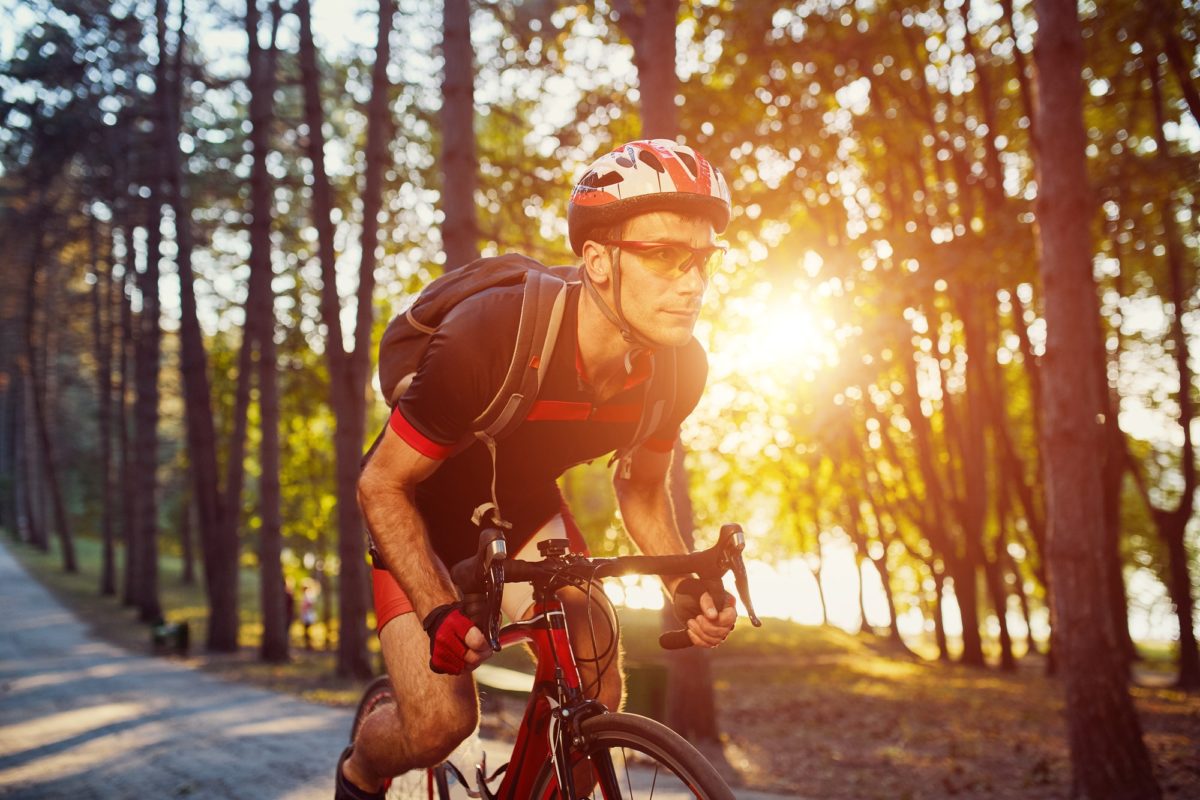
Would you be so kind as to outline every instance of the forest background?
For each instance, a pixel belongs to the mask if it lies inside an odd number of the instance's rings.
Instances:
[[[725,519],[741,519],[749,534],[759,610],[795,620],[877,632],[902,654],[1012,672],[1023,658],[1057,669],[1047,465],[1058,451],[1046,395],[1079,390],[1047,367],[1046,208],[1037,141],[1057,124],[1043,116],[1033,44],[1046,26],[1034,5],[1007,0],[739,2],[359,2],[7,1],[0,46],[0,522],[13,539],[59,553],[63,570],[78,570],[77,550],[99,553],[98,593],[115,596],[149,622],[163,617],[159,553],[181,557],[184,579],[202,582],[207,606],[198,619],[207,650],[228,653],[252,640],[265,662],[289,659],[287,584],[320,597],[321,631],[340,676],[370,674],[368,573],[353,487],[361,454],[386,418],[371,366],[383,327],[430,278],[479,256],[517,250],[548,263],[567,263],[565,201],[583,166],[613,145],[640,136],[682,137],[728,176],[735,202],[726,261],[713,280],[698,336],[710,354],[710,385],[676,452],[676,508],[702,545]],[[1193,355],[1197,342],[1200,8],[1193,2],[1120,1],[1078,5],[1085,206],[1065,226],[1087,240],[1094,310],[1074,319],[1081,330],[1100,327],[1085,360],[1096,368],[1095,467],[1102,482],[1093,526],[1076,534],[1099,571],[1071,608],[1106,637],[1105,657],[1124,681],[1135,680],[1138,643],[1166,648],[1180,689],[1200,689],[1193,588],[1198,580]],[[596,552],[627,548],[602,463],[572,470],[562,483]],[[691,652],[672,667],[673,692],[713,694],[704,655]],[[715,737],[712,703],[674,711],[679,729]],[[630,581],[613,592],[630,605],[660,606],[655,588]],[[257,607],[238,599],[239,571],[259,571]]]

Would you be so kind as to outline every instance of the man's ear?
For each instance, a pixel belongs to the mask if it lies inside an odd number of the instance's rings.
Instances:
[[[586,240],[583,246],[582,255],[583,262],[582,267],[587,273],[588,277],[595,286],[604,286],[610,280],[611,261],[608,249],[598,242],[591,240]]]

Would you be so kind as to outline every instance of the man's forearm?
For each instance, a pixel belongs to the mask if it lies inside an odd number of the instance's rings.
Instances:
[[[403,487],[391,486],[366,490],[360,487],[359,500],[367,525],[388,569],[409,598],[419,618],[423,620],[435,607],[458,600],[458,592],[451,581],[446,568],[432,550],[425,524],[410,493]]]
[[[614,485],[623,520],[631,538],[641,551],[648,555],[671,555],[689,552],[679,531],[670,497],[665,482],[624,480],[618,479]],[[682,576],[664,576],[664,582],[671,593]]]

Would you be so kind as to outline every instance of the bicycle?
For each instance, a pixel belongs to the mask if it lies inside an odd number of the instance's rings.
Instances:
[[[538,543],[543,561],[509,560],[503,533],[495,529],[483,530],[476,555],[452,567],[451,577],[463,592],[466,612],[485,635],[494,650],[529,642],[537,660],[534,687],[518,732],[510,761],[488,776],[485,755],[474,768],[474,789],[460,769],[448,761],[423,771],[421,795],[429,800],[448,800],[451,779],[466,788],[468,796],[485,800],[559,800],[563,798],[598,797],[608,800],[634,800],[644,797],[732,800],[733,794],[714,767],[687,741],[663,724],[634,714],[610,711],[600,702],[586,698],[567,629],[565,611],[555,591],[573,585],[591,593],[598,580],[625,575],[676,575],[694,573],[702,578],[720,580],[726,572],[734,572],[736,590],[754,627],[762,626],[754,612],[742,554],[746,541],[740,525],[726,524],[713,548],[684,555],[593,558],[571,553],[566,539],[554,539]],[[532,582],[535,602],[533,617],[500,627],[500,601],[503,584],[511,582]],[[365,690],[352,725],[351,742],[367,715],[394,699],[387,676],[379,677]],[[666,650],[692,646],[685,629],[661,634],[659,642]],[[501,784],[493,791],[491,786],[499,777]]]

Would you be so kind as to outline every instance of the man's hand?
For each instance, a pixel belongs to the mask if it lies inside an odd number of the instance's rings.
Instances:
[[[428,614],[422,624],[430,639],[430,668],[434,673],[456,675],[472,670],[493,653],[482,632],[462,612],[460,603],[441,605]]]
[[[673,598],[676,615],[685,625],[692,643],[697,646],[712,648],[722,643],[735,626],[737,614],[733,599],[725,590],[719,581],[686,578],[677,584]]]

